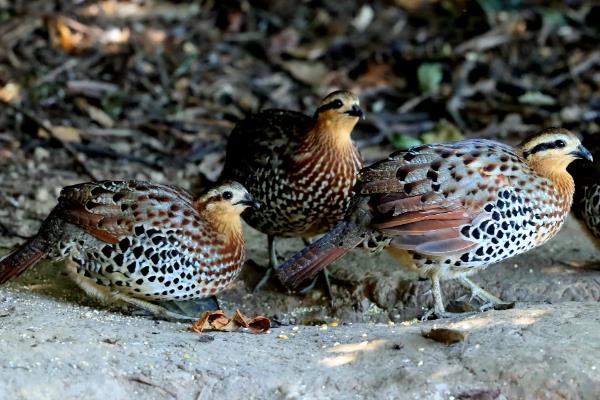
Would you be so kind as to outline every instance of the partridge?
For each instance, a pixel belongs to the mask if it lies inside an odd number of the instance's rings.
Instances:
[[[576,162],[571,170],[576,184],[576,189],[574,199],[573,210],[576,216],[584,222],[586,227],[594,237],[600,238],[600,164],[593,165],[588,162]],[[597,157],[600,153],[600,144],[597,143],[598,139],[589,138],[584,144],[589,147],[592,153]]]
[[[575,182],[565,168],[576,158],[592,159],[591,155],[576,136],[564,129],[550,128],[538,133],[515,148],[490,140],[471,139],[447,144],[425,145],[393,153],[388,158],[363,169],[355,188],[356,195],[344,220],[329,233],[302,251],[278,268],[278,275],[287,286],[295,287],[353,248],[361,244],[374,251],[386,248],[401,264],[411,267],[423,277],[431,280],[434,305],[432,312],[438,317],[451,316],[445,310],[440,287],[440,280],[457,279],[488,305],[498,304],[501,300],[477,286],[468,277],[492,264],[539,246],[554,236],[561,227],[572,203]]]
[[[586,226],[595,238],[600,238],[600,184],[597,184],[584,187],[580,204],[581,208],[580,214]]]
[[[261,205],[260,209],[249,209],[242,214],[245,221],[259,231],[267,234],[271,268],[256,287],[261,287],[267,280],[273,267],[278,265],[274,241],[275,237],[301,237],[305,239],[326,232],[342,220],[350,201],[353,186],[358,172],[362,166],[362,159],[350,136],[358,120],[364,116],[356,96],[346,91],[335,91],[323,99],[312,117],[294,111],[269,109],[249,117],[235,127],[229,138],[222,178],[235,180],[243,184]]]
[[[17,276],[44,258],[64,259],[69,276],[88,294],[106,301],[120,300],[136,305],[164,318],[188,319],[150,302],[165,300],[183,301],[208,297],[225,289],[239,273],[244,261],[244,243],[240,214],[250,206],[256,206],[256,202],[241,184],[234,182],[225,182],[194,199],[188,192],[174,187],[138,181],[102,181],[65,187],[61,192],[57,205],[42,224],[37,235],[0,261],[0,285]]]

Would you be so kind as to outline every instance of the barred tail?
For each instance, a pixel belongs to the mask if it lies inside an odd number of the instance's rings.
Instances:
[[[0,262],[0,285],[16,277],[35,264],[47,255],[48,247],[48,241],[39,236],[35,236],[27,241],[26,243],[5,257]]]
[[[277,274],[284,285],[295,289],[305,281],[314,277],[322,270],[362,242],[362,240],[357,233],[359,229],[355,224],[348,222],[344,222],[339,224],[323,237],[308,246],[277,268]]]

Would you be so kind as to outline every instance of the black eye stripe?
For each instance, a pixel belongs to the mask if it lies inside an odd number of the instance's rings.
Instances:
[[[343,106],[343,102],[338,99],[333,100],[333,101],[323,105],[317,108],[316,112],[317,114],[331,109],[337,109],[342,107]]]
[[[541,143],[533,147],[531,150],[524,152],[524,156],[527,157],[532,154],[535,154],[539,152],[548,150],[552,149],[563,148],[566,146],[566,142],[564,140],[560,139],[553,142],[549,142]]]

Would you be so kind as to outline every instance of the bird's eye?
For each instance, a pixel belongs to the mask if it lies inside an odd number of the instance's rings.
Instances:
[[[566,147],[566,142],[564,140],[560,140],[560,139],[555,141],[555,147],[558,148],[562,148]]]
[[[331,102],[332,108],[337,109],[341,108],[343,106],[343,102],[339,99],[337,99],[332,102],[332,104]]]
[[[233,193],[230,191],[226,191],[223,193],[223,197],[225,200],[229,200],[233,198]]]

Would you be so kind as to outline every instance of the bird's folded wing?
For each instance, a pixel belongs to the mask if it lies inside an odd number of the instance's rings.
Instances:
[[[194,211],[191,206],[191,198],[184,192],[177,191],[168,186],[148,184],[143,182],[131,181],[105,181],[103,182],[86,183],[67,187],[62,190],[55,212],[64,220],[77,226],[102,241],[115,244],[123,237],[132,234],[135,226],[141,223],[150,224],[154,222],[167,226],[180,222],[186,218],[190,220],[194,218]],[[175,203],[177,208],[172,208]]]

